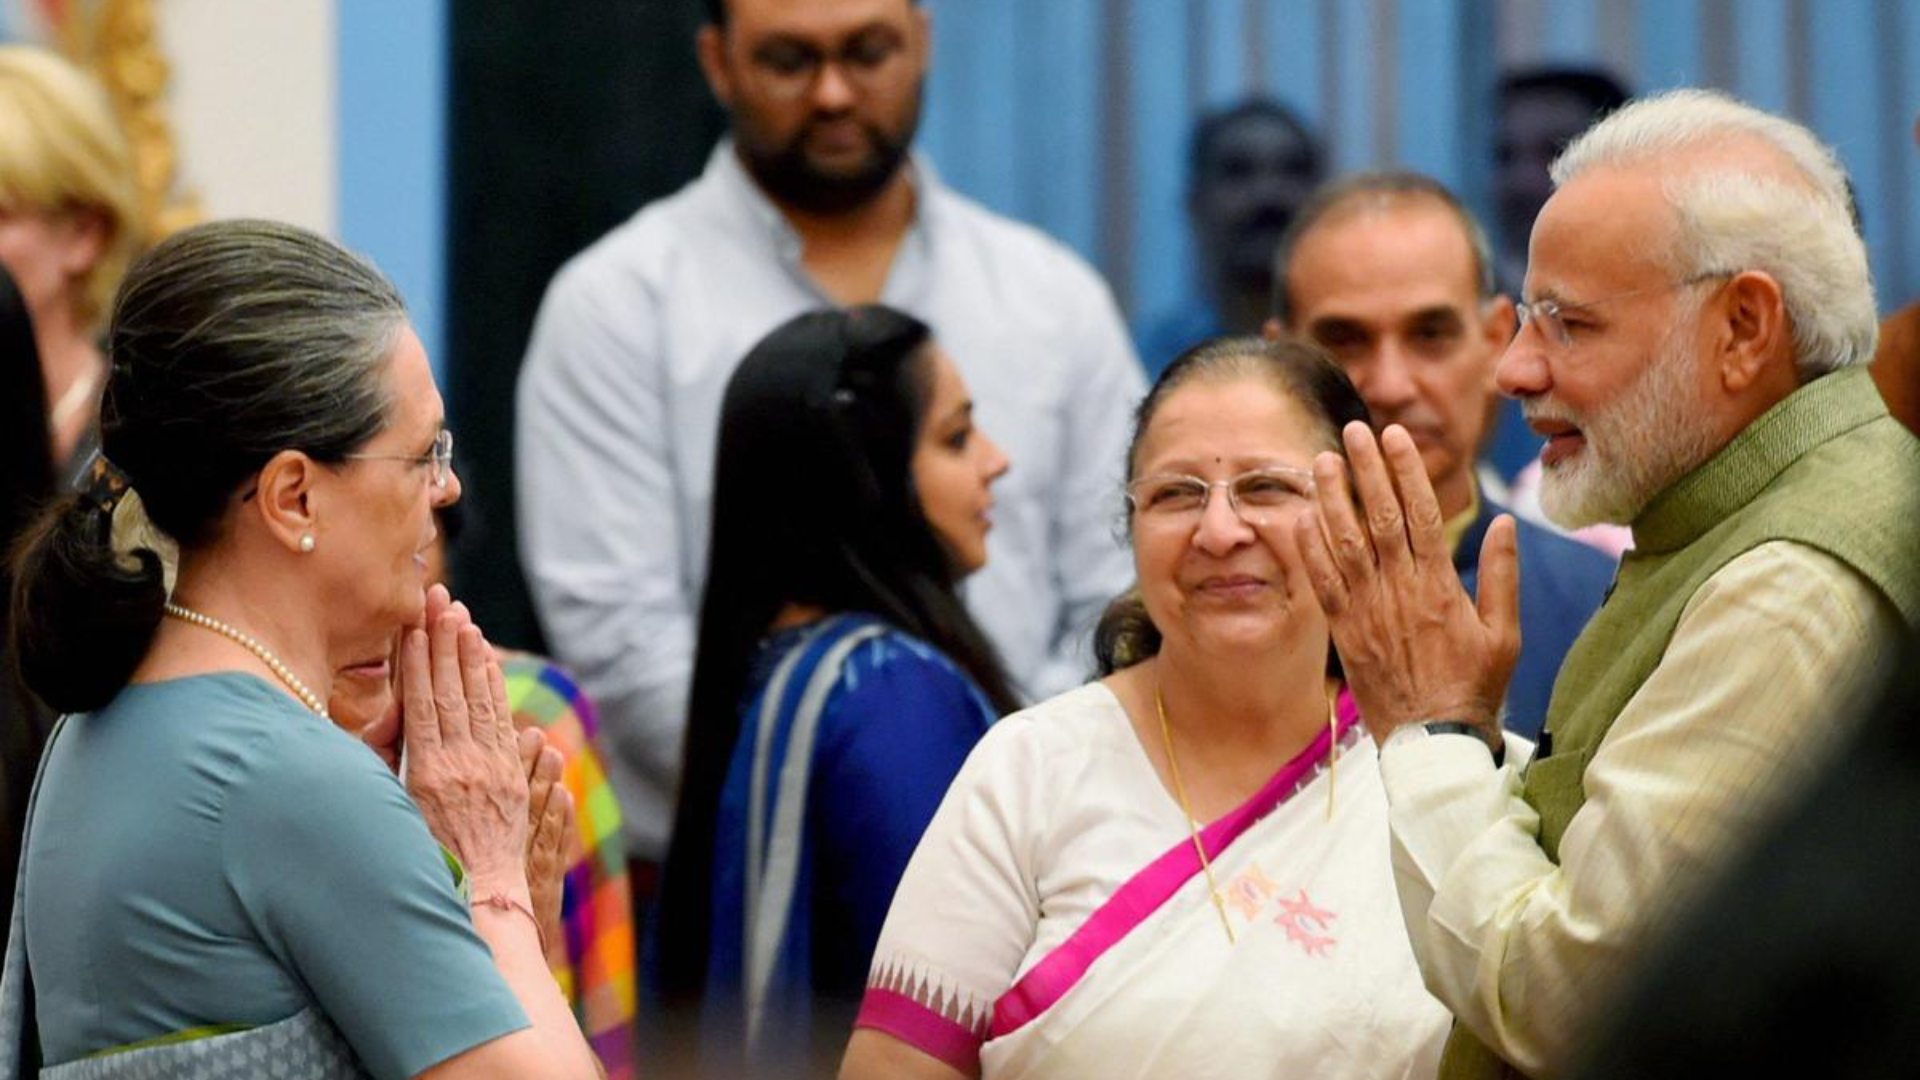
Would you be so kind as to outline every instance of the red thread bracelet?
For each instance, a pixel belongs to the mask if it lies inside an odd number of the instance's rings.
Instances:
[[[471,901],[476,906],[484,905],[503,911],[517,911],[526,915],[534,926],[544,955],[547,950],[547,943],[543,929],[538,918],[528,905],[504,894],[495,893]]]

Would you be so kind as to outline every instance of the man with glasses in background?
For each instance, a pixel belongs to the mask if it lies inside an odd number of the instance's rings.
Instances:
[[[1480,485],[1475,471],[1498,401],[1494,364],[1515,333],[1515,305],[1495,289],[1490,244],[1482,227],[1443,185],[1429,177],[1411,172],[1361,173],[1329,184],[1306,201],[1274,257],[1271,335],[1285,330],[1323,345],[1340,363],[1369,407],[1376,430],[1398,423],[1411,434],[1436,494],[1454,564],[1468,590],[1476,589],[1481,541],[1502,507]],[[1524,572],[1521,593],[1522,653],[1506,691],[1504,727],[1531,740],[1538,738],[1561,661],[1608,589],[1615,567],[1612,558],[1533,523],[1517,520],[1519,553]]]
[[[1610,596],[1566,657],[1537,753],[1502,737],[1493,717],[1516,652],[1514,530],[1505,519],[1489,529],[1476,606],[1447,565],[1437,506],[1407,433],[1348,431],[1353,487],[1335,457],[1315,463],[1319,510],[1296,535],[1363,716],[1381,747],[1396,878],[1412,943],[1428,986],[1457,1016],[1440,1076],[1559,1075],[1571,1069],[1620,981],[1653,933],[1809,773],[1832,765],[1837,736],[1850,728],[1852,690],[1920,618],[1914,523],[1920,520],[1920,442],[1890,417],[1866,369],[1876,338],[1874,295],[1839,163],[1806,128],[1708,91],[1682,90],[1633,103],[1587,131],[1554,164],[1555,191],[1534,228],[1519,330],[1496,373],[1545,442],[1543,506],[1561,524],[1630,523],[1635,541]]]
[[[1131,563],[1112,537],[1113,496],[1143,378],[1110,290],[1084,262],[1040,232],[994,215],[943,186],[927,162],[910,154],[931,47],[929,15],[911,0],[710,0],[697,54],[713,92],[730,114],[730,129],[696,182],[641,212],[564,266],[544,298],[519,386],[517,433],[519,534],[534,599],[555,652],[580,678],[602,714],[640,893],[669,840],[707,548],[715,432],[722,393],[737,363],[767,331],[806,309],[880,301],[926,320],[977,396],[977,421],[1004,447],[1013,467],[1000,485],[988,567],[968,582],[967,601],[1025,693],[1038,698],[1081,682],[1092,660],[1082,644],[1103,606],[1131,581]],[[778,543],[780,522],[767,522],[768,543]]]

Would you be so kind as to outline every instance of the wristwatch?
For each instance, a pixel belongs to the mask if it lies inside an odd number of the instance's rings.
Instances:
[[[1503,767],[1505,754],[1504,738],[1497,745],[1487,739],[1482,729],[1462,721],[1454,720],[1432,720],[1418,722],[1418,726],[1429,735],[1457,734],[1470,736],[1488,748],[1496,768]]]

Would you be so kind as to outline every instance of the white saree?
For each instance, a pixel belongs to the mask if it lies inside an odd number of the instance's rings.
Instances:
[[[1433,1076],[1450,1016],[1422,985],[1401,916],[1391,874],[1386,803],[1372,747],[1343,697],[1331,815],[1325,733],[1243,805],[1201,831],[1235,934],[1230,944],[1178,806],[1161,785],[1116,698],[1096,682],[1004,720],[980,744],[955,782],[907,868],[878,945],[859,1025],[887,1032],[967,1073],[1002,1080],[1050,1077],[1185,1078],[1233,1077],[1420,1078]]]

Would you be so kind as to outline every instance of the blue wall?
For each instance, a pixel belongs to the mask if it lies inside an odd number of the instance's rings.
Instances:
[[[1136,315],[1176,304],[1192,284],[1191,255],[1181,200],[1187,131],[1197,111],[1251,92],[1272,92],[1295,107],[1330,140],[1331,159],[1341,170],[1404,164],[1453,185],[1484,214],[1491,157],[1491,96],[1498,72],[1509,64],[1569,61],[1607,65],[1639,92],[1682,85],[1715,85],[1805,121],[1837,148],[1857,185],[1883,308],[1920,296],[1920,161],[1910,131],[1920,100],[1920,4],[1852,0],[1282,0],[924,0],[935,16],[935,57],[922,143],[949,182],[994,208],[1035,223],[1076,247],[1108,274],[1121,301]]]
[[[446,370],[444,323],[448,51],[447,0],[338,0],[338,233],[344,244],[372,258],[401,289],[438,376]]]
[[[1605,64],[1640,91],[1686,84],[1719,85],[1765,107],[1797,115],[1838,148],[1857,185],[1883,308],[1920,296],[1920,164],[1910,130],[1920,99],[1920,4],[1847,0],[1384,0],[924,0],[934,19],[935,50],[921,143],[948,182],[999,211],[1037,224],[1079,250],[1108,274],[1122,303],[1136,315],[1177,304],[1194,280],[1182,198],[1186,134],[1196,112],[1257,91],[1279,95],[1324,132],[1340,169],[1402,164],[1432,173],[1486,211],[1492,87],[1502,65],[1555,60]],[[446,0],[339,0],[340,235],[376,260],[403,288],[436,366],[444,365]]]

